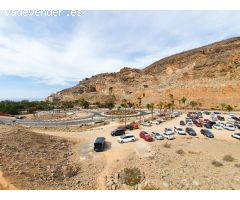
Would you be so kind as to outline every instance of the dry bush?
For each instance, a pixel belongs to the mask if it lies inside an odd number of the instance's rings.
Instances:
[[[229,162],[233,162],[234,160],[234,158],[230,155],[225,155],[223,158],[223,160]]]
[[[144,190],[159,190],[161,189],[157,187],[152,185],[153,184],[149,184],[145,186],[141,189]]]
[[[142,177],[141,172],[138,168],[134,167],[135,168],[125,168],[120,174],[120,178],[122,181],[124,183],[130,186],[134,186],[141,182]]]
[[[238,168],[240,168],[240,164],[235,164],[234,166]]]
[[[176,153],[180,155],[184,155],[186,153],[181,149],[177,150]]]
[[[170,148],[171,146],[171,144],[169,143],[165,143],[163,146],[166,148]]]
[[[220,167],[224,165],[220,162],[215,160],[214,160],[212,161],[212,165],[216,166],[214,167]]]

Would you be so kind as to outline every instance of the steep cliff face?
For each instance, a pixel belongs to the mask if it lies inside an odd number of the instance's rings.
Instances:
[[[124,98],[130,101],[137,102],[138,97],[142,97],[142,104],[152,103],[157,103],[170,100],[170,94],[173,94],[176,107],[181,97],[186,97],[188,101],[197,101],[201,103],[201,107],[208,108],[220,108],[222,103],[230,104],[240,109],[240,38],[234,38],[222,41],[164,58],[150,65],[144,69],[123,68],[119,72],[100,74],[83,80],[77,85],[72,88],[61,91],[54,95],[63,100],[67,100],[78,99],[83,97],[93,102],[99,101],[99,102],[112,100],[119,102]]]

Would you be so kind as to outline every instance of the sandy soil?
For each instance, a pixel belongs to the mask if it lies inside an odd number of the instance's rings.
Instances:
[[[209,139],[199,133],[201,128],[193,127],[197,133],[197,137],[187,136],[182,136],[175,134],[176,139],[171,141],[164,140],[162,141],[146,142],[137,136],[142,129],[148,132],[155,131],[163,132],[165,127],[172,128],[179,125],[179,121],[185,117],[185,115],[181,116],[170,120],[158,125],[154,125],[150,127],[143,127],[141,126],[139,130],[127,131],[135,136],[139,139],[135,142],[123,144],[117,142],[117,137],[111,137],[110,132],[117,127],[120,123],[113,122],[108,125],[98,127],[94,127],[88,130],[81,132],[62,132],[39,130],[33,130],[43,135],[63,138],[74,143],[73,151],[77,153],[72,156],[74,162],[87,162],[98,171],[96,183],[94,181],[92,188],[103,189],[110,189],[106,185],[106,178],[127,167],[138,167],[145,175],[145,179],[139,188],[141,189],[144,184],[150,184],[159,189],[240,189],[240,173],[239,169],[240,165],[240,154],[239,141],[231,137],[232,131],[211,129],[215,136],[215,139]],[[105,136],[107,143],[107,149],[103,152],[99,153],[93,152],[93,143],[98,136]],[[231,155],[234,159],[228,162],[222,159],[227,155]],[[115,186],[118,189],[135,189],[132,187],[126,188],[119,184]],[[221,163],[221,167],[217,167],[212,164],[213,160]],[[95,180],[89,174],[89,180]],[[169,148],[165,147],[166,143],[170,144]],[[88,169],[83,173],[89,173]],[[210,116],[204,116],[206,119]]]

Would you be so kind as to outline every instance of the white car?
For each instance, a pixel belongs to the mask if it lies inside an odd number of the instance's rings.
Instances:
[[[165,128],[164,131],[165,134],[168,135],[173,135],[174,133],[174,131],[170,128]]]
[[[213,127],[214,128],[218,130],[222,130],[222,126],[219,124],[214,124]]]
[[[217,121],[218,120],[216,116],[211,116],[211,120],[213,121]]]
[[[159,124],[161,123],[159,121],[155,120],[150,122],[152,124],[160,125]]]
[[[235,126],[232,124],[226,123],[228,124],[224,124],[226,125],[222,128],[226,128],[224,129],[231,131],[235,131]]]
[[[124,143],[136,141],[136,140],[135,136],[130,134],[125,134],[127,135],[122,135],[122,136],[118,138],[118,142],[120,143]]]
[[[240,133],[235,133],[231,135],[233,136],[232,137],[240,140]]]
[[[158,140],[163,140],[164,138],[164,137],[161,133],[153,131],[152,134],[153,137]]]
[[[188,126],[193,126],[193,122],[191,121],[189,121],[185,124]]]
[[[223,129],[225,125],[225,123],[221,122],[218,123]]]
[[[174,127],[174,131],[180,135],[186,135],[185,131],[180,127]]]
[[[141,125],[146,126],[151,126],[151,123],[147,122],[143,122],[142,124],[141,122]]]
[[[173,134],[169,134],[163,133],[163,135],[166,139],[171,140],[175,139],[174,135]]]
[[[229,122],[235,122],[235,120],[230,117],[226,120]]]

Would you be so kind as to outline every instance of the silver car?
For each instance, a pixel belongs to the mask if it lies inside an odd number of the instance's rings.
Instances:
[[[164,138],[164,137],[161,133],[153,131],[152,134],[153,137],[157,140],[163,140]]]

